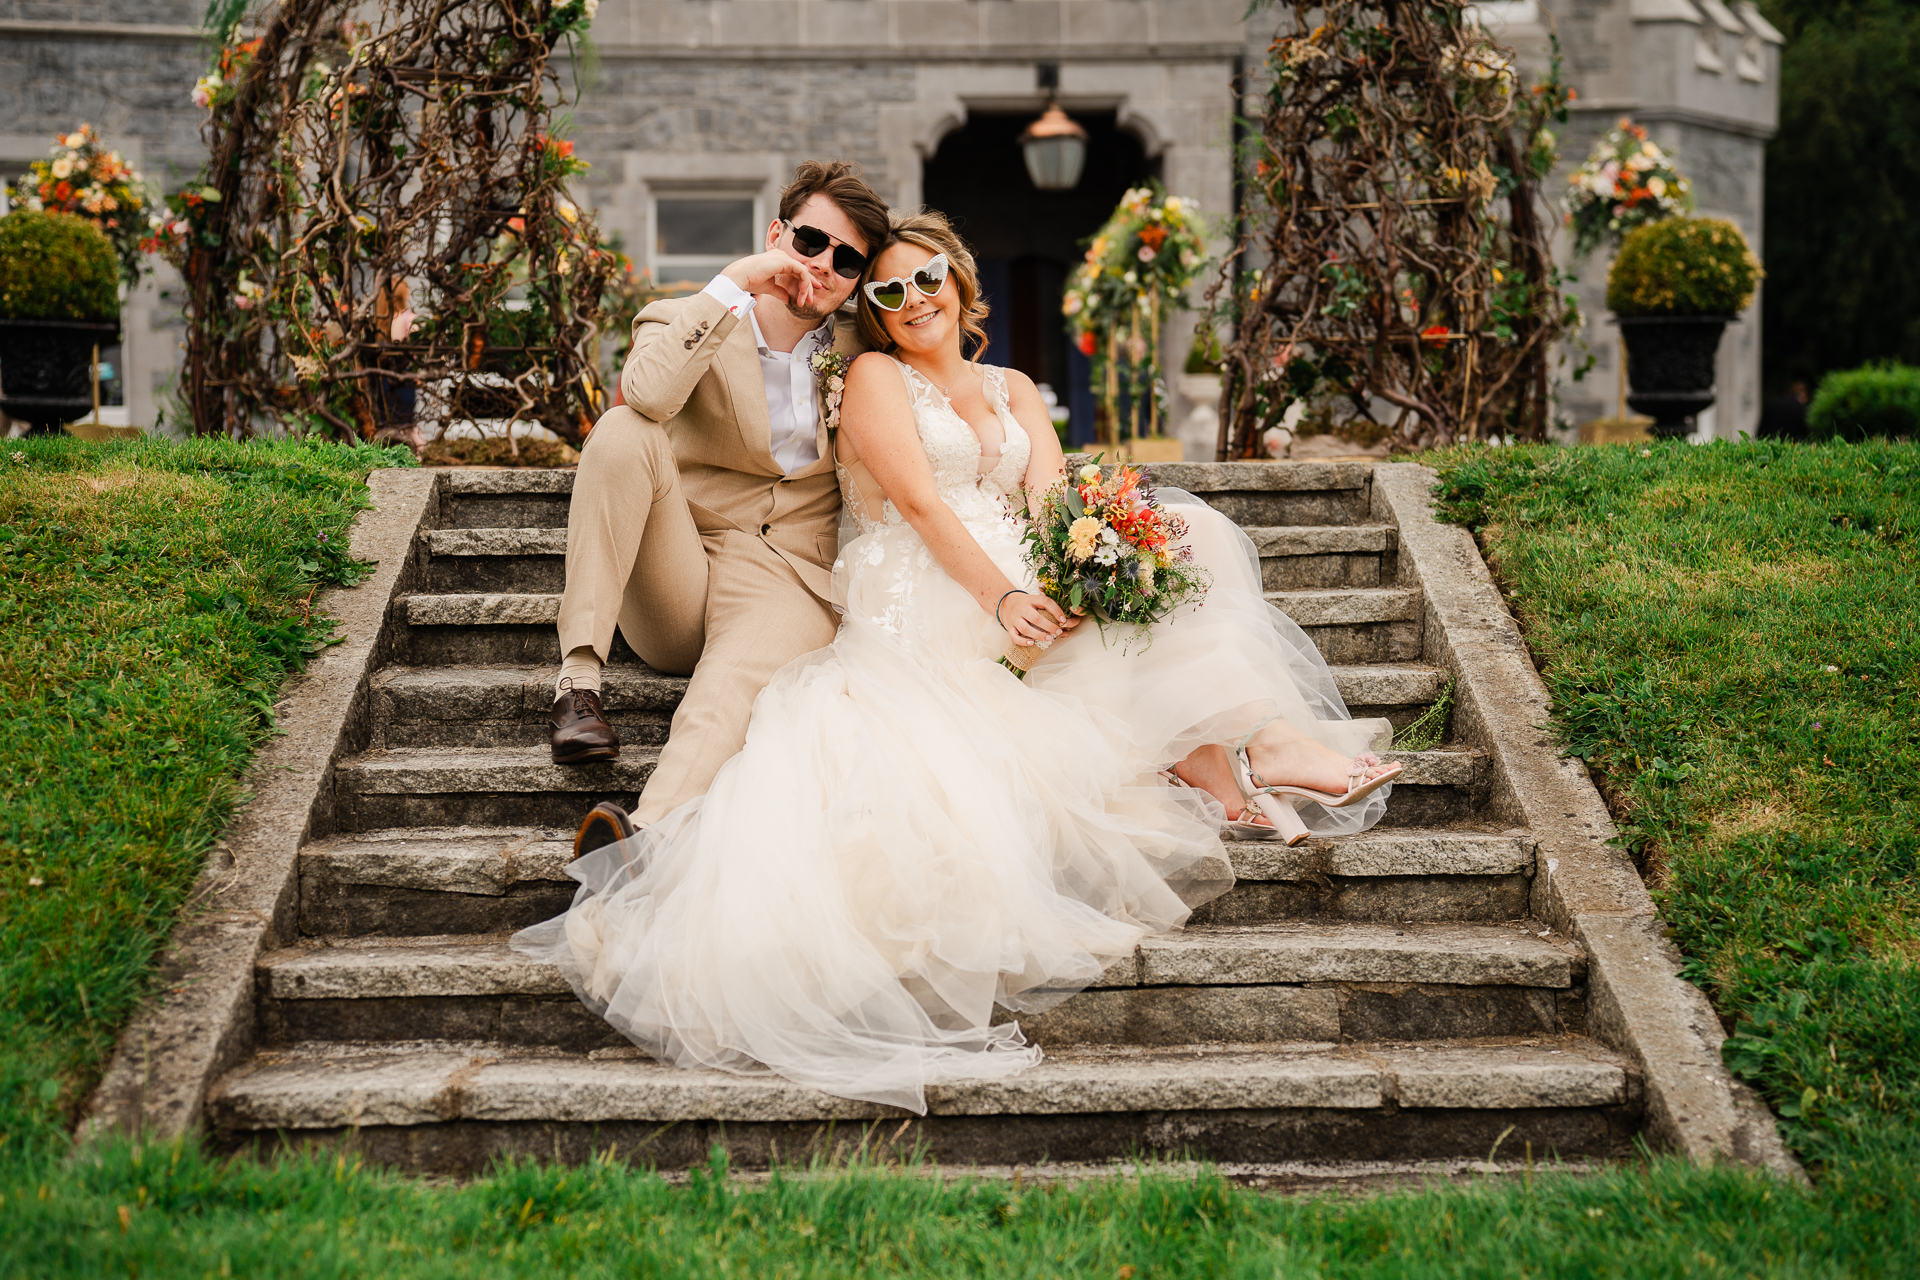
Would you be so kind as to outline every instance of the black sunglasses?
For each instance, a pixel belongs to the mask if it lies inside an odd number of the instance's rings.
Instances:
[[[816,257],[831,245],[835,246],[832,261],[833,268],[838,275],[847,279],[857,279],[866,266],[867,257],[851,246],[816,228],[788,221],[786,224],[792,233],[795,246],[808,258]]]

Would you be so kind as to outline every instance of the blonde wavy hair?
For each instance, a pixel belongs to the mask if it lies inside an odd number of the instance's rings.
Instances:
[[[896,346],[885,328],[882,315],[867,296],[864,285],[876,278],[877,263],[884,252],[896,244],[910,244],[936,254],[947,254],[950,278],[955,283],[960,305],[959,325],[963,341],[969,337],[976,343],[971,359],[977,363],[984,354],[988,340],[984,324],[990,308],[981,300],[977,269],[971,252],[944,215],[931,209],[893,219],[886,240],[869,255],[868,264],[855,291],[859,333],[872,349],[891,353]]]

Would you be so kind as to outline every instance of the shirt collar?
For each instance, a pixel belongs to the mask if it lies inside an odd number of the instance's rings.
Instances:
[[[829,315],[816,329],[804,334],[796,344],[792,356],[800,358],[831,346],[835,329],[835,316]],[[771,357],[777,354],[784,355],[788,353],[775,353],[770,350],[758,325],[753,308],[748,308],[747,313],[755,345],[760,356]],[[814,344],[813,351],[802,351],[810,343]]]

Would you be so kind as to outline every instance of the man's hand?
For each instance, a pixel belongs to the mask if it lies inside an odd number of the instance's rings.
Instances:
[[[807,266],[781,250],[775,249],[737,260],[726,267],[722,273],[748,293],[782,295],[793,310],[803,311],[811,307],[819,290]]]

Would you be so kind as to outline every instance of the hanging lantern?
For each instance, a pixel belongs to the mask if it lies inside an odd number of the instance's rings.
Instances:
[[[1033,183],[1038,189],[1048,191],[1072,190],[1080,180],[1086,156],[1086,130],[1074,121],[1050,97],[1046,111],[1026,128],[1020,138],[1027,170]]]

